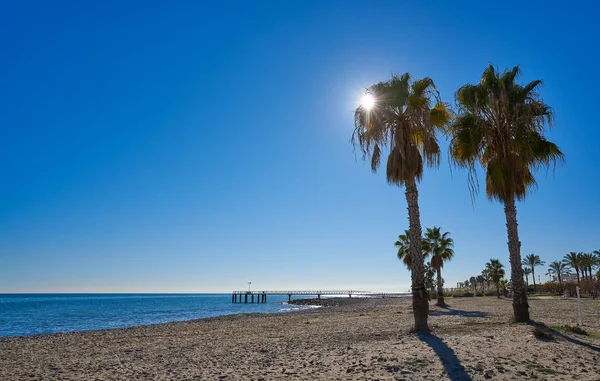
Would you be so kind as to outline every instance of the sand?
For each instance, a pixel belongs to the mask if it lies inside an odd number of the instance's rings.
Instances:
[[[0,380],[444,380],[524,380],[600,380],[600,302],[587,299],[583,302],[587,336],[572,333],[558,327],[577,324],[576,301],[557,298],[530,300],[532,318],[546,325],[553,338],[541,340],[532,334],[533,325],[511,323],[511,300],[492,297],[446,299],[451,308],[431,307],[430,325],[434,328],[432,336],[417,336],[409,332],[413,318],[409,299],[347,300],[325,301],[322,308],[301,312],[267,315],[242,315],[124,329],[0,339]]]

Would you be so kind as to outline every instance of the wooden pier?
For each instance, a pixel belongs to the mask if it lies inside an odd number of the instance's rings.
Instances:
[[[389,297],[400,297],[409,295],[409,293],[387,293],[363,291],[347,290],[295,290],[293,291],[290,290],[286,291],[234,291],[232,294],[232,303],[256,303],[267,303],[267,295],[288,295],[288,302],[291,302],[293,296],[315,296],[319,299],[323,296],[348,296],[349,298],[356,297],[378,297],[382,298]]]

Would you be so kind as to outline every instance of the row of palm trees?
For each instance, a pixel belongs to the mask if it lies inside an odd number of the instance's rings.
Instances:
[[[486,264],[480,275],[472,276],[463,282],[459,282],[459,288],[468,288],[472,287],[475,293],[477,293],[477,287],[481,286],[481,292],[486,292],[486,284],[489,289],[490,283],[494,284],[496,288],[496,295],[500,298],[500,288],[506,289],[508,282],[505,278],[504,280],[505,274],[504,265],[497,259],[491,259]]]
[[[547,127],[551,126],[553,115],[551,107],[545,104],[538,91],[542,83],[539,79],[522,85],[516,81],[520,71],[518,66],[500,73],[490,64],[484,71],[478,84],[464,84],[455,94],[456,110],[443,101],[431,78],[413,80],[408,73],[373,85],[366,90],[369,100],[355,110],[355,127],[352,137],[353,146],[360,148],[364,159],[370,161],[372,171],[376,172],[385,156],[387,182],[391,185],[404,186],[408,209],[411,264],[412,300],[416,332],[429,332],[428,321],[429,303],[424,281],[424,262],[417,182],[421,180],[425,166],[439,167],[441,153],[438,138],[442,133],[450,137],[449,153],[453,163],[469,172],[469,190],[473,198],[478,192],[476,170],[479,164],[485,172],[486,193],[489,199],[499,201],[504,205],[513,285],[513,310],[516,321],[524,322],[529,320],[527,297],[524,287],[515,201],[524,199],[536,184],[534,172],[542,167],[549,167],[564,157],[557,145],[547,140],[544,134]]]
[[[570,274],[570,269],[575,270],[577,277],[577,283],[580,287],[580,273],[584,280],[586,279],[594,279],[594,275],[593,273],[594,269],[598,269],[598,273],[596,274],[596,278],[600,278],[600,249],[590,253],[576,252],[571,252],[565,255],[562,261],[554,261],[549,264],[548,275],[555,275],[560,285],[562,285],[562,276],[566,274]]]
[[[435,226],[432,228],[427,228],[425,235],[421,241],[423,256],[424,259],[431,257],[430,262],[425,265],[425,272],[424,277],[427,278],[426,273],[429,268],[437,273],[437,277],[437,305],[442,307],[446,306],[444,299],[443,288],[443,279],[441,273],[444,263],[451,260],[454,255],[454,242],[449,232],[442,232],[440,227]],[[410,249],[411,245],[410,232],[406,229],[404,234],[399,235],[395,245],[397,249],[397,257],[405,264],[407,268],[411,269],[413,264],[413,257]],[[424,279],[424,283],[428,283]]]

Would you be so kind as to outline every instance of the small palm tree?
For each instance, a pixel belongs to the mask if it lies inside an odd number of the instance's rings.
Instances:
[[[516,79],[521,72],[518,66],[500,73],[490,64],[482,75],[480,82],[475,85],[468,84],[461,87],[456,94],[456,100],[460,110],[451,127],[450,155],[458,166],[469,169],[469,184],[472,195],[477,194],[476,163],[480,163],[486,174],[486,191],[488,198],[500,201],[504,206],[508,238],[508,246],[510,257],[514,315],[517,322],[525,322],[529,320],[529,313],[526,293],[523,286],[523,277],[515,200],[523,200],[536,185],[534,172],[541,167],[548,167],[563,159],[563,155],[557,145],[547,140],[544,135],[545,128],[551,124],[553,114],[550,106],[544,103],[538,92],[542,81],[536,80],[524,85],[517,84]]]
[[[534,294],[536,292],[535,273],[535,267],[538,266],[542,266],[545,262],[540,259],[539,255],[532,254],[528,254],[522,262],[523,265],[528,266],[531,268],[533,281],[534,290]]]
[[[494,283],[496,285],[497,297],[500,298],[500,280],[505,276],[504,265],[497,259],[491,259],[486,265],[486,269],[491,279]]]
[[[427,321],[429,308],[427,290],[424,284],[424,260],[421,244],[421,229],[417,183],[422,178],[424,166],[438,167],[440,159],[440,149],[436,135],[445,128],[451,117],[446,104],[442,102],[433,82],[430,78],[413,81],[408,73],[399,77],[394,75],[391,80],[374,84],[366,90],[371,101],[358,107],[355,112],[355,127],[352,137],[354,148],[359,147],[365,160],[370,159],[372,172],[377,171],[383,154],[387,150],[386,171],[387,182],[391,185],[404,186],[408,209],[410,240],[413,311],[415,322],[415,330],[419,332],[429,332]]]
[[[580,285],[580,270],[582,258],[580,254],[581,253],[572,252],[568,252],[563,259],[563,263],[568,266],[569,266],[575,270],[577,278],[577,282],[578,288]]]
[[[556,276],[559,283],[559,286],[562,291],[562,275],[565,274],[569,273],[567,266],[564,262],[558,261],[554,261],[549,264],[549,266],[548,273]]]
[[[431,265],[437,273],[437,301],[436,305],[443,307],[446,306],[443,293],[443,283],[441,271],[445,262],[450,261],[453,257],[454,253],[453,249],[454,243],[453,239],[449,237],[449,232],[442,233],[440,227],[435,226],[432,228],[427,228],[423,242],[423,251],[431,255]]]
[[[525,275],[526,285],[526,289],[528,289],[528,276],[532,273],[532,269],[528,267],[524,267],[523,269],[524,277]]]

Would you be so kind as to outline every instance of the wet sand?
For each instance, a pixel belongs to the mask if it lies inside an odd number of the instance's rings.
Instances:
[[[560,327],[577,324],[576,301],[551,298],[530,300],[532,318],[546,325],[553,338],[540,340],[532,334],[533,325],[510,323],[512,308],[510,299],[478,298],[448,298],[449,309],[431,306],[430,321],[433,331],[432,336],[418,336],[410,333],[413,316],[408,298],[321,301],[322,308],[292,313],[265,315],[242,315],[123,329],[0,339],[0,380],[389,380],[524,380],[600,380],[600,301],[583,300],[585,328],[591,336],[576,335]]]

